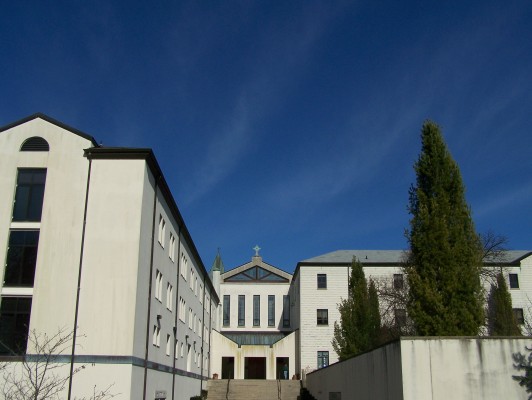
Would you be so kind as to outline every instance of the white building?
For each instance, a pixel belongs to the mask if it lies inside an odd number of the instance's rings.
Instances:
[[[88,367],[71,378],[69,398],[86,396],[93,391],[95,382],[100,389],[112,385],[112,392],[128,399],[174,398],[187,399],[200,393],[209,374],[210,336],[211,326],[216,324],[217,295],[151,150],[100,147],[93,138],[44,115],[37,114],[0,129],[0,259],[7,261],[0,266],[1,285],[0,324],[0,354],[3,360],[17,360],[16,355],[36,351],[26,338],[29,332],[52,335],[61,330],[67,334],[74,330],[77,342],[62,355],[67,375],[73,355],[73,368],[83,364]]]

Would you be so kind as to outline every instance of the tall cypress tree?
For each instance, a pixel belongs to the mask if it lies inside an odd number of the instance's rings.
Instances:
[[[410,248],[409,259],[405,267],[409,288],[409,295],[407,309],[418,334],[427,336],[476,335],[484,321],[482,291],[480,280],[480,271],[482,267],[482,256],[481,245],[471,217],[470,209],[465,200],[465,191],[458,165],[452,158],[443,139],[438,126],[429,120],[423,126],[421,134],[422,150],[414,167],[416,174],[416,183],[410,189],[409,211],[411,215],[410,228],[406,233]]]
[[[490,336],[521,336],[521,332],[513,313],[511,296],[502,273],[497,274],[496,284],[492,284],[488,304],[488,325]]]
[[[341,361],[360,353],[371,349],[379,343],[380,325],[380,318],[377,293],[374,285],[370,285],[369,291],[362,264],[353,258],[348,288],[349,292],[349,299],[342,299],[338,307],[340,314],[340,323],[335,322],[332,344]]]

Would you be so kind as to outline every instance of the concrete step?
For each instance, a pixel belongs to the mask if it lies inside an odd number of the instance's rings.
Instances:
[[[300,381],[294,380],[222,380],[209,380],[207,384],[208,396],[208,400],[296,400],[300,392]]]

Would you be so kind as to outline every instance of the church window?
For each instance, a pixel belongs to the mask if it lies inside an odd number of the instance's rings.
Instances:
[[[275,296],[273,295],[268,295],[268,326],[271,327],[275,326]]]
[[[317,325],[328,325],[328,309],[318,309],[317,312]]]
[[[288,295],[284,295],[283,298],[283,327],[290,327],[290,296]]]
[[[223,326],[226,327],[230,326],[230,295],[224,295],[223,298]]]
[[[253,298],[253,326],[256,327],[260,326],[260,295],[254,295]]]
[[[12,220],[16,222],[40,222],[42,213],[46,176],[46,169],[27,169],[23,168],[18,170],[17,182]]]
[[[243,295],[239,295],[238,298],[238,326],[241,327],[245,326],[245,296]]]

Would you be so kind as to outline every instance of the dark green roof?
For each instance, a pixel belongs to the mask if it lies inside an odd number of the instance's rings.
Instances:
[[[219,271],[220,273],[224,273],[224,265],[220,255],[219,250],[218,253],[216,256],[212,266],[211,271]]]

